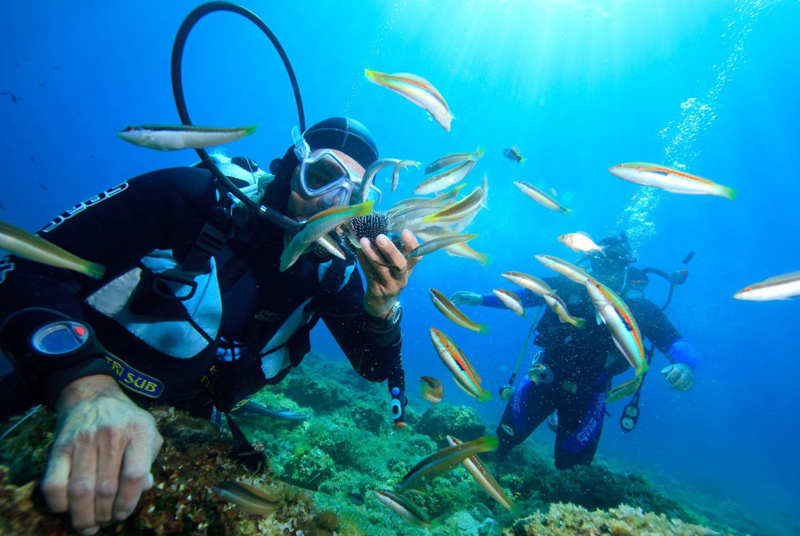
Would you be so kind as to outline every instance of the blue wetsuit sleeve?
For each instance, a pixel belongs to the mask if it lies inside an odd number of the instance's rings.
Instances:
[[[686,364],[693,370],[695,369],[697,364],[699,355],[692,345],[686,340],[686,339],[680,338],[673,342],[668,350],[667,357],[673,364],[682,363]]]
[[[525,308],[542,305],[544,301],[541,297],[526,289],[521,287],[519,287],[513,291],[519,296],[523,306]],[[502,309],[507,308],[494,293],[484,294],[481,305],[487,307]]]

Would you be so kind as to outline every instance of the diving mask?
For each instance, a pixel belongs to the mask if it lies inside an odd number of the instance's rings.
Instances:
[[[362,174],[348,166],[338,152],[331,149],[319,149],[313,152],[296,127],[292,132],[295,145],[294,152],[300,162],[299,169],[292,179],[292,187],[298,194],[307,199],[314,199],[317,206],[322,209],[349,204],[354,193],[360,191],[362,180]],[[381,191],[371,186],[368,199],[378,203],[381,198]]]

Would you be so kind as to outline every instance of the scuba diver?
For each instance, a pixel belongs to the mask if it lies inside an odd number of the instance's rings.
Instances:
[[[591,463],[598,447],[606,409],[606,395],[612,377],[625,371],[630,366],[614,345],[607,328],[594,322],[595,310],[584,287],[562,276],[543,279],[563,300],[572,316],[586,319],[585,327],[581,329],[563,321],[548,307],[536,326],[535,344],[541,348],[528,374],[513,391],[510,385],[500,392],[508,403],[497,429],[500,445],[493,458],[503,460],[512,448],[520,444],[543,422],[555,412],[554,422],[548,423],[556,430],[555,465],[559,470]],[[683,391],[693,386],[697,354],[692,345],[681,336],[658,306],[642,296],[647,280],[646,272],[630,265],[635,262],[626,236],[623,232],[619,237],[612,236],[600,241],[604,253],[593,252],[589,257],[591,275],[624,297],[642,332],[672,363],[662,371],[672,388]],[[506,308],[494,294],[483,295],[461,290],[451,297],[452,303],[499,308]],[[526,289],[518,289],[524,307],[544,306],[543,298]],[[636,422],[623,419],[621,425],[632,428]],[[638,417],[638,390],[635,409]]]
[[[388,381],[394,424],[403,426],[405,380],[401,359],[401,309],[398,299],[417,260],[408,258],[383,234],[374,244],[361,238],[361,250],[342,261],[321,248],[310,248],[288,271],[280,271],[280,258],[288,234],[220,190],[209,171],[197,166],[159,170],[133,178],[60,215],[38,234],[60,247],[106,267],[105,275],[98,281],[78,273],[11,256],[0,285],[0,351],[10,359],[33,403],[41,403],[57,412],[55,439],[41,489],[54,512],[70,512],[74,528],[88,535],[97,531],[99,524],[128,517],[152,481],[150,469],[163,441],[146,406],[168,404],[208,418],[214,408],[226,414],[247,402],[262,387],[280,382],[310,351],[309,331],[322,319],[359,375],[372,382]],[[378,149],[368,128],[351,118],[335,117],[311,125],[296,144],[270,166],[271,176],[249,158],[218,159],[220,171],[257,201],[299,222],[329,207],[358,202],[364,170],[378,159]],[[404,230],[401,245],[408,252],[418,246],[415,236]],[[357,260],[367,280],[364,290]],[[392,260],[391,271],[378,255]],[[381,193],[374,187],[370,194],[373,199]]]

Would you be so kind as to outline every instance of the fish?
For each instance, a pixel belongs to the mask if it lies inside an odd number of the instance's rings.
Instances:
[[[546,375],[548,368],[546,365],[539,363],[533,365],[529,368],[528,375],[529,379],[538,385],[542,381],[542,377]]]
[[[511,436],[515,435],[514,432],[514,431],[510,426],[506,424],[502,424],[501,427],[507,434]]]
[[[483,266],[489,265],[490,259],[489,255],[478,252],[471,248],[463,242],[460,242],[443,248],[448,255],[461,257],[475,260]],[[453,233],[441,227],[433,226],[416,231],[416,236],[425,241],[438,237],[452,235]]]
[[[304,413],[296,413],[291,411],[287,408],[275,409],[268,408],[253,402],[248,402],[237,411],[241,411],[268,417],[276,420],[293,421],[301,421],[309,419],[309,415]]]
[[[425,242],[408,253],[406,257],[419,257],[458,243],[467,241],[476,238],[478,234],[454,234],[447,236],[441,236]]]
[[[208,127],[188,125],[143,125],[141,126],[129,126],[116,133],[118,137],[137,146],[159,150],[168,151],[190,148],[195,149],[223,145],[253,134],[258,126],[227,128]]]
[[[504,507],[507,511],[512,512],[514,508],[511,500],[506,494],[482,462],[477,455],[471,456],[462,461],[464,465],[479,485],[492,497]],[[460,440],[447,434],[446,439],[451,446],[456,446],[464,443]]]
[[[762,301],[785,300],[800,296],[800,271],[769,278],[761,282],[750,285],[734,294],[734,299],[749,301]]]
[[[212,490],[225,500],[235,505],[240,509],[248,513],[256,515],[267,516],[274,514],[280,507],[282,503],[277,495],[271,494],[248,483],[240,481],[224,481],[213,487]]]
[[[104,275],[106,270],[104,266],[83,259],[69,252],[39,236],[24,230],[4,221],[0,221],[0,249],[29,260],[55,267],[71,270],[97,280],[101,279]]]
[[[427,111],[446,131],[450,131],[453,116],[445,100],[439,91],[426,79],[410,73],[397,73],[391,74],[365,69],[365,75],[368,80],[376,84],[387,88],[399,94]]]
[[[485,201],[484,187],[476,187],[469,195],[454,203],[432,214],[422,217],[422,223],[452,223],[463,219],[481,209]],[[487,187],[487,180],[485,175],[483,185]]]
[[[538,188],[524,181],[517,180],[513,182],[523,193],[540,204],[552,210],[565,214],[570,214],[572,211],[562,205],[552,197]]]
[[[401,169],[408,166],[413,166],[419,168],[422,163],[417,161],[411,160],[400,160],[396,165],[393,172],[391,182],[391,192],[395,192],[398,186],[399,182],[399,174]]]
[[[489,326],[484,324],[478,324],[471,320],[455,305],[444,295],[434,288],[430,288],[429,291],[431,299],[435,307],[441,312],[450,320],[456,324],[469,330],[484,334],[489,333]]]
[[[544,281],[536,277],[521,272],[509,271],[500,275],[515,284],[532,292],[541,296],[554,293],[551,287]]]
[[[436,477],[453,469],[465,459],[480,453],[496,450],[499,443],[497,436],[483,436],[475,440],[444,448],[426,457],[414,466],[403,478],[398,487],[402,489],[415,489],[427,484]]]
[[[613,402],[633,392],[639,387],[648,368],[643,346],[642,336],[638,325],[629,308],[619,296],[603,284],[590,277],[585,284],[588,293],[597,313],[598,323],[604,323],[610,331],[612,339],[615,345],[635,371],[635,378],[622,384],[608,393],[605,399],[609,402]]]
[[[501,302],[519,316],[524,316],[525,314],[524,308],[520,299],[515,293],[502,289],[494,289],[493,292]]]
[[[509,159],[518,163],[519,164],[523,164],[526,160],[526,158],[522,157],[519,151],[516,147],[512,146],[503,150],[503,155]]]
[[[4,205],[0,204],[0,210],[6,210],[6,207]]]
[[[425,528],[429,528],[431,524],[425,512],[403,495],[386,489],[372,491],[381,503],[410,523]]]
[[[431,326],[430,331],[431,339],[438,354],[445,365],[451,373],[457,385],[469,395],[475,398],[480,402],[485,402],[492,399],[492,394],[481,387],[482,379],[461,350],[449,336]]]
[[[537,255],[534,257],[548,268],[581,285],[585,285],[586,281],[591,277],[585,270],[568,262],[556,257],[545,255]]]
[[[361,203],[366,202],[372,184],[375,176],[382,168],[400,163],[400,159],[390,158],[384,158],[376,161],[367,168],[361,181]]]
[[[435,378],[427,376],[422,376],[420,379],[419,386],[420,396],[435,405],[443,400],[443,387],[440,381]]]
[[[366,215],[372,212],[374,201],[367,202],[355,205],[334,206],[316,214],[306,221],[285,247],[280,259],[280,271],[284,272],[296,262],[310,244],[352,218]]]
[[[582,318],[573,317],[569,313],[566,305],[560,297],[553,293],[544,295],[543,298],[550,308],[558,317],[562,323],[568,323],[578,328],[585,328],[585,320]]]
[[[41,190],[46,191],[48,190],[47,186],[41,182],[39,182],[37,183]]]
[[[737,190],[721,185],[704,178],[671,168],[651,163],[634,162],[621,164],[611,167],[608,171],[621,179],[641,185],[656,187],[672,193],[695,195],[710,195],[733,199],[737,198]]]
[[[414,195],[425,195],[438,192],[462,181],[475,165],[476,160],[466,160],[425,180],[416,187],[414,191]]]
[[[446,167],[468,160],[477,160],[481,158],[485,151],[485,146],[479,146],[474,152],[452,153],[439,158],[427,166],[424,171],[426,175],[434,172]]]
[[[604,248],[596,244],[587,233],[580,231],[578,232],[565,234],[558,237],[558,241],[565,245],[574,251],[586,254],[596,251],[604,255],[605,255]]]

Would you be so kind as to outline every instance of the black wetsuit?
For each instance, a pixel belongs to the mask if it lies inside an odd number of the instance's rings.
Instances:
[[[557,410],[558,424],[555,451],[555,466],[561,469],[592,462],[599,442],[605,413],[605,395],[610,377],[626,370],[629,366],[614,345],[607,327],[596,322],[594,308],[584,287],[561,276],[544,280],[566,302],[570,315],[585,319],[585,328],[579,329],[568,323],[562,323],[556,314],[549,309],[541,297],[524,289],[518,289],[524,306],[545,306],[546,310],[536,328],[535,344],[545,350],[540,363],[546,365],[552,373],[552,381],[533,382],[526,376],[516,388],[507,406],[497,431],[500,441],[498,455],[503,458],[511,448],[522,443],[550,414]],[[694,351],[682,338],[658,306],[645,298],[625,298],[644,336],[649,339],[673,362],[684,362],[693,368],[696,362]],[[486,295],[482,305],[493,307],[504,307],[493,295]]]
[[[230,237],[198,273],[187,273],[179,262],[208,222],[215,221],[225,228],[230,202],[217,191],[208,171],[196,168],[175,168],[152,172],[133,179],[69,210],[43,229],[39,235],[83,258],[105,266],[106,273],[99,282],[76,272],[51,267],[11,256],[0,260],[0,349],[14,361],[37,401],[52,405],[64,385],[78,378],[99,373],[112,375],[137,404],[172,404],[199,414],[209,414],[211,403],[230,408],[268,384],[278,383],[309,352],[309,331],[321,317],[358,373],[368,380],[404,389],[400,327],[373,322],[363,309],[364,288],[354,258],[344,262],[322,252],[306,253],[286,272],[279,271],[279,259],[284,247],[284,231],[263,220],[253,221],[243,228],[228,226]],[[64,315],[93,327],[97,344],[87,344],[63,367],[51,358],[44,367],[28,351],[33,332]],[[269,185],[265,197],[274,208],[285,210],[289,186],[276,180]],[[193,298],[184,299],[196,284]],[[174,276],[189,278],[183,285]]]

